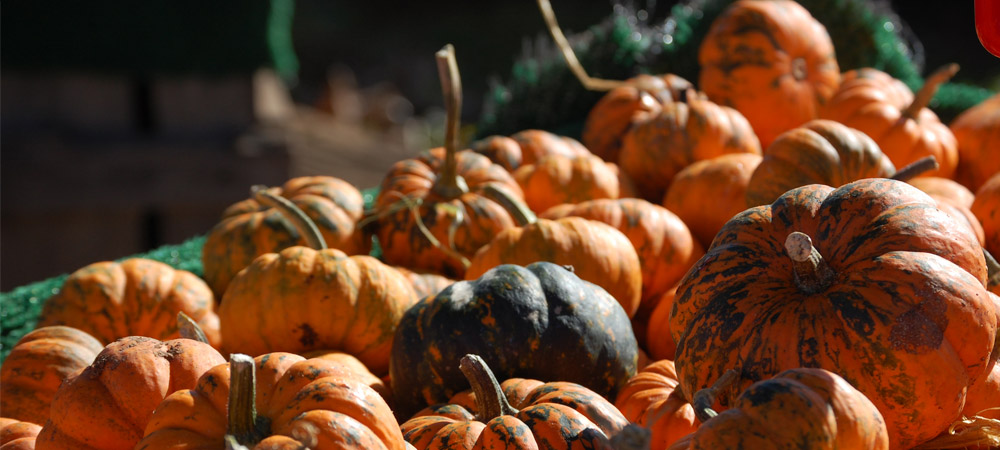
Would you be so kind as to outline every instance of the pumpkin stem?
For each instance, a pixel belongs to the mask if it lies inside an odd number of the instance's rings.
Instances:
[[[182,311],[179,311],[177,315],[177,324],[180,337],[183,338],[198,341],[207,344],[209,343],[207,337],[199,324],[192,319],[192,318]]]
[[[944,66],[938,69],[927,78],[923,86],[916,94],[913,101],[907,108],[902,111],[902,117],[909,119],[916,119],[921,110],[927,106],[936,93],[941,84],[945,83],[957,73],[960,65],[953,63]]]
[[[461,81],[452,45],[448,44],[435,54],[446,110],[445,160],[440,172],[431,189],[432,193],[444,199],[455,199],[468,192],[468,188],[465,181],[457,172],[456,152],[458,151],[462,95]]]
[[[897,171],[891,178],[891,179],[899,181],[907,181],[929,171],[939,169],[939,164],[933,155],[928,155],[911,163]]]
[[[246,446],[242,445],[238,442],[234,436],[226,434],[225,439],[226,446],[226,450],[250,450]]]
[[[261,185],[256,185],[251,188],[251,193],[254,199],[259,203],[265,206],[276,209],[281,213],[283,217],[290,221],[295,229],[305,240],[308,246],[316,250],[322,250],[327,249],[327,245],[323,237],[315,223],[299,208],[291,201],[279,195],[274,194],[271,189]]]
[[[246,354],[231,354],[230,359],[230,389],[228,403],[228,423],[227,434],[232,435],[239,444],[253,447],[263,436],[259,431],[255,401],[256,393],[255,360]]]
[[[584,68],[577,58],[572,48],[557,22],[556,17],[549,0],[538,0],[538,4],[548,29],[571,71],[585,88],[592,91],[598,91],[602,92],[611,90],[618,87],[628,85],[624,81],[593,78],[589,76]]]
[[[537,221],[537,217],[524,203],[517,199],[505,189],[493,184],[488,184],[481,190],[481,195],[500,204],[512,217],[519,226],[525,226],[533,223]]]
[[[983,250],[988,270],[987,287],[991,288],[1000,284],[1000,263],[995,259],[991,253],[984,248]]]
[[[477,355],[467,354],[461,359],[459,367],[469,382],[473,390],[478,411],[477,420],[486,422],[502,415],[512,415],[517,414],[518,410],[512,407],[505,396],[503,390],[490,369],[483,359]]]
[[[813,294],[824,291],[834,281],[835,273],[829,267],[820,253],[812,244],[811,238],[803,232],[793,232],[786,238],[785,245],[786,253],[793,263],[795,282],[799,289],[808,294]]]
[[[738,371],[731,369],[723,374],[711,387],[698,390],[695,394],[691,403],[697,418],[702,424],[719,415],[712,407],[719,395],[722,391],[729,388],[739,377]]]

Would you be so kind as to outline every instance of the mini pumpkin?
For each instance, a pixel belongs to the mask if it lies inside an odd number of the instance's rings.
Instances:
[[[674,359],[676,352],[676,344],[670,330],[670,324],[669,320],[670,314],[676,293],[676,285],[672,289],[662,295],[653,311],[650,315],[647,323],[644,327],[646,331],[645,340],[645,347],[653,360]]]
[[[513,174],[524,192],[525,202],[532,211],[539,213],[552,207],[566,203],[578,203],[589,200],[604,199],[616,199],[622,196],[617,170],[599,158],[591,156],[577,157],[573,158],[559,155],[546,155],[532,164],[523,165]]]
[[[997,173],[981,186],[976,193],[974,201],[970,209],[975,216],[980,222],[985,234],[985,243],[984,248],[995,256],[1000,254],[1000,173]]]
[[[673,360],[662,359],[647,365],[628,381],[618,394],[615,405],[630,422],[643,426],[651,431],[651,443],[650,450],[664,450],[681,438],[695,431],[698,427],[693,407],[678,386],[677,376]]]
[[[976,190],[996,173],[1000,173],[1000,160],[997,156],[995,150],[1000,144],[1000,94],[997,94],[962,113],[950,124],[950,128],[957,141],[959,158],[955,178],[971,190]]]
[[[64,380],[91,364],[104,347],[101,343],[85,332],[67,326],[51,326],[36,329],[26,334],[14,345],[0,369],[0,409],[5,417],[35,424],[44,424],[49,416],[50,406],[57,390]]]
[[[200,324],[212,345],[218,347],[220,343],[219,320],[215,311],[215,299],[207,284],[192,273],[174,268],[161,262],[142,258],[130,258],[120,262],[100,262],[91,264],[76,271],[67,278],[59,292],[44,303],[37,327],[61,325],[79,329],[106,344],[127,336],[145,336],[163,340],[179,337],[176,319],[178,312],[183,312]]]
[[[731,3],[712,23],[700,46],[698,58],[701,69],[698,84],[712,101],[735,108],[745,116],[765,149],[780,134],[816,118],[819,110],[834,94],[840,81],[840,74],[831,39],[824,26],[810,15],[804,7],[793,1],[770,1],[740,0]]]
[[[33,450],[35,447],[35,441],[42,426],[33,423],[5,417],[0,417],[0,449],[7,450]]]

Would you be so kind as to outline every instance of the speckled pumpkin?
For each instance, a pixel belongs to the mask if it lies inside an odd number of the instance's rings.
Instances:
[[[472,386],[472,390],[456,394],[447,404],[434,406],[423,411],[401,425],[405,439],[417,449],[445,449],[462,450],[504,448],[525,449],[543,448],[550,449],[607,448],[608,438],[620,432],[628,422],[612,404],[591,390],[574,383],[515,379],[499,383],[482,359],[474,355],[468,355],[461,360],[460,366]]]
[[[712,101],[735,108],[748,120],[762,145],[766,147],[780,134],[816,118],[818,110],[834,93],[840,81],[839,69],[830,37],[823,25],[811,16],[805,8],[793,1],[770,1],[740,0],[732,3],[713,21],[699,48],[700,73],[698,85]]]
[[[885,418],[894,448],[907,448],[934,437],[959,417],[967,388],[984,377],[996,338],[998,313],[985,291],[986,266],[981,247],[924,193],[903,182],[881,178],[860,180],[835,189],[815,184],[789,191],[770,205],[752,208],[731,219],[711,247],[680,284],[670,317],[670,329],[677,343],[677,367],[683,389],[689,395],[714,383],[727,369],[740,369],[742,389],[754,380],[762,380],[785,369],[808,366],[834,370],[871,399]]]
[[[36,448],[40,450],[90,449],[99,450],[131,450],[142,437],[144,429],[155,409],[164,398],[175,391],[194,387],[199,377],[212,367],[225,362],[224,358],[213,348],[201,342],[185,339],[162,341],[144,337],[127,337],[109,344],[87,368],[61,385],[52,403],[51,416],[37,437]]]
[[[731,217],[746,209],[746,190],[752,174],[762,160],[762,155],[751,153],[735,153],[721,155],[713,158],[696,162],[683,169],[674,177],[662,201],[662,205],[675,214],[686,224],[701,245],[706,248],[710,245],[716,234]]]
[[[677,377],[673,361],[664,359],[652,363],[640,370],[634,377],[630,379],[618,394],[615,405],[628,420],[649,429],[652,433],[650,450],[665,450],[677,440],[695,431],[699,425],[690,402],[678,387]]]
[[[503,265],[492,269],[477,280],[457,282],[434,297],[426,298],[409,309],[401,321],[395,335],[390,372],[398,417],[409,417],[424,406],[446,401],[458,392],[468,389],[469,385],[456,363],[466,354],[480,354],[500,379],[522,377],[548,381],[564,381],[578,383],[602,395],[613,397],[617,391],[636,371],[637,345],[627,316],[618,303],[603,289],[578,277],[567,268],[546,262],[539,262],[527,266]]]
[[[292,449],[310,448],[316,450],[351,449],[379,449],[404,450],[405,446],[398,425],[385,401],[350,369],[330,360],[310,359],[287,353],[270,353],[253,359],[257,379],[252,399],[256,409],[248,444],[255,450]],[[225,449],[224,436],[231,419],[227,413],[231,392],[241,385],[231,378],[230,364],[222,364],[207,371],[198,381],[194,388],[178,391],[166,398],[155,411],[146,428],[143,440],[136,445],[135,450],[155,450],[167,448]]]
[[[910,184],[928,194],[938,202],[938,206],[954,218],[959,223],[967,227],[981,245],[985,245],[985,234],[982,226],[971,210],[975,195],[960,183],[950,179],[938,177],[919,177],[906,181]]]
[[[387,372],[394,329],[403,314],[418,299],[412,287],[401,273],[369,256],[348,256],[335,249],[318,250],[298,246],[262,255],[233,279],[218,309],[226,351],[258,355],[277,351],[300,353],[317,350],[340,350],[354,355],[378,376]]]
[[[0,408],[4,417],[37,424],[44,424],[49,417],[50,405],[60,384],[67,378],[91,364],[104,346],[90,335],[74,328],[62,326],[51,326],[36,329],[24,335],[11,350],[0,369]]]
[[[253,197],[231,205],[223,212],[221,221],[209,232],[202,250],[204,277],[217,297],[221,297],[232,278],[258,256],[296,245],[304,245],[305,241],[295,228],[277,209],[263,205]],[[360,191],[348,182],[330,176],[308,176],[290,179],[282,187],[271,189],[274,193],[291,201],[308,215],[318,227],[328,246],[339,249],[349,254],[366,253],[361,242],[361,236],[355,226],[362,215],[364,204]]]
[[[821,184],[836,187],[864,178],[889,177],[895,175],[896,169],[871,138],[859,131],[830,120],[815,120],[781,134],[764,152],[763,159],[751,176],[746,191],[746,206],[756,206],[769,204],[790,189],[811,184]]]
[[[179,337],[176,318],[178,312],[183,312],[199,324],[213,346],[218,347],[220,343],[219,320],[215,311],[215,299],[207,284],[195,275],[160,262],[141,258],[130,258],[120,262],[98,262],[79,269],[68,277],[58,293],[46,301],[39,318],[38,327],[61,325],[77,328],[106,344],[127,336],[145,336],[163,340]]]
[[[962,113],[950,124],[950,128],[956,139],[958,146],[959,159],[955,178],[971,190],[976,190],[992,176],[1000,171],[1000,160],[997,156],[996,149],[1000,144],[1000,94],[997,94]]]
[[[926,107],[938,86],[955,72],[940,71],[931,76],[916,97],[899,81],[875,69],[866,68],[850,71],[844,74],[842,83],[833,97],[820,111],[820,118],[836,121],[866,134],[874,140],[882,151],[898,169],[927,156],[934,156],[939,165],[939,169],[927,172],[922,176],[939,176],[949,178],[954,175],[958,162],[957,142],[950,129],[939,120],[935,113]]]
[[[970,209],[975,216],[980,222],[985,233],[985,243],[984,247],[995,256],[1000,254],[1000,173],[997,173],[979,188],[976,194],[975,199]]]
[[[686,102],[675,102],[665,106],[660,113],[634,125],[624,136],[618,162],[619,167],[633,182],[642,198],[659,204],[675,175],[689,165],[699,161],[730,153],[748,153],[761,154],[760,143],[746,119],[735,109],[700,98],[688,98]]]
[[[36,438],[42,426],[33,423],[5,417],[0,417],[0,449],[5,450],[34,450]]]
[[[525,202],[532,211],[539,213],[557,205],[578,203],[589,200],[604,199],[616,199],[621,196],[619,179],[617,170],[599,158],[591,156],[577,157],[568,157],[560,155],[545,155],[534,163],[521,166],[513,175],[524,192]]]

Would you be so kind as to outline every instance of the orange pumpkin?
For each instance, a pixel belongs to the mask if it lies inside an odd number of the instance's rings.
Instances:
[[[24,335],[11,350],[0,369],[0,409],[5,417],[36,424],[44,424],[48,418],[51,403],[60,384],[67,378],[91,364],[103,348],[102,344],[85,332],[70,327],[60,326],[51,326],[36,329]]]
[[[428,296],[435,295],[448,286],[452,284],[456,281],[436,274],[415,272],[400,266],[393,267],[406,277],[411,284],[416,294],[417,298],[423,298]]]
[[[524,165],[513,174],[524,193],[524,201],[533,212],[540,212],[564,203],[578,203],[588,200],[620,198],[618,173],[600,158],[590,156],[573,158],[557,155],[546,155],[533,164]]]
[[[947,126],[941,123],[933,111],[926,107],[939,86],[957,71],[957,65],[949,65],[937,71],[928,78],[923,87],[915,96],[899,81],[875,69],[858,69],[844,74],[842,83],[833,97],[820,111],[820,117],[836,121],[866,134],[876,142],[883,153],[888,156],[896,167],[903,167],[927,156],[933,156],[939,164],[939,169],[922,174],[928,176],[953,177],[958,163],[958,151],[955,137]]]
[[[687,225],[700,244],[705,248],[709,247],[716,234],[729,219],[746,208],[746,190],[752,174],[763,159],[760,155],[752,153],[734,153],[696,162],[688,166],[679,172],[670,184],[661,204],[675,214]]]
[[[931,196],[936,198],[943,199],[955,205],[970,209],[975,198],[974,193],[960,183],[950,179],[938,177],[919,177],[906,181],[910,184]]]
[[[985,234],[985,243],[984,248],[995,256],[1000,254],[1000,173],[997,173],[981,186],[976,193],[974,201],[970,209],[975,216],[980,222]]]
[[[821,105],[831,98],[840,82],[840,74],[831,39],[823,25],[813,18],[805,8],[793,1],[770,1],[740,0],[732,3],[713,22],[699,49],[700,74],[698,84],[712,101],[735,108],[748,120],[763,147],[767,147],[780,134],[816,118]]]
[[[969,387],[964,408],[962,414],[966,417],[980,416],[993,419],[1000,420],[1000,362],[995,355],[992,367],[985,378]],[[989,294],[994,306],[1000,310],[1000,296],[992,292]],[[995,348],[994,352],[1000,352],[999,348]]]
[[[1000,145],[1000,94],[997,94],[962,113],[951,123],[950,128],[957,141],[959,157],[955,178],[971,190],[975,191],[991,177],[995,174],[1000,172],[1000,158],[997,157],[995,149]]]
[[[179,390],[162,401],[150,420],[142,440],[135,446],[135,450],[149,450],[169,448],[226,448],[225,435],[232,435],[238,443],[257,450],[310,448],[316,450],[351,449],[381,449],[404,450],[405,446],[397,423],[385,401],[350,369],[332,361],[320,359],[308,359],[288,353],[271,353],[252,359],[245,355],[234,355],[230,364],[222,364],[209,369],[191,389]]]
[[[151,338],[133,336],[118,340],[105,347],[90,366],[86,367],[80,374],[65,381],[58,390],[52,404],[50,417],[38,436],[36,446],[38,450],[59,449],[131,450],[142,437],[144,429],[157,406],[168,395],[175,391],[193,387],[200,376],[212,367],[226,361],[214,348],[200,342],[186,339],[179,339],[162,342]]]
[[[695,431],[698,426],[692,405],[678,387],[677,376],[673,361],[664,358],[646,366],[627,382],[618,394],[615,405],[630,422],[643,426],[651,431],[651,443],[650,450],[665,450],[677,440]]]
[[[202,250],[202,262],[204,269],[204,277],[217,297],[221,298],[230,280],[241,270],[262,254],[276,252],[291,246],[305,244],[304,238],[278,210],[254,197],[231,205],[223,212],[222,219],[209,233]],[[309,176],[290,179],[281,188],[273,188],[271,192],[293,202],[308,215],[317,226],[328,245],[350,254],[367,253],[356,224],[362,215],[364,204],[360,191],[346,181],[327,176]]]
[[[674,360],[676,351],[676,344],[670,330],[670,324],[669,320],[670,314],[676,293],[676,285],[672,289],[662,295],[655,308],[651,314],[645,328],[646,332],[645,339],[645,347],[649,353],[650,357],[655,360],[669,359]]]
[[[579,142],[574,139],[564,136],[560,136],[544,130],[529,129],[515,133],[509,137],[503,136],[490,136],[474,142],[470,147],[474,152],[487,156],[490,160],[511,172],[515,171],[525,165],[534,164],[544,156],[557,155],[572,158],[588,156],[592,156],[591,152]]]
[[[34,423],[4,417],[0,417],[0,449],[5,450],[33,450],[35,447],[35,442],[41,427]]]
[[[77,328],[106,344],[127,336],[145,336],[163,340],[179,337],[176,318],[178,312],[184,312],[201,326],[212,345],[216,347],[220,345],[219,319],[216,314],[214,297],[207,284],[195,275],[160,262],[141,258],[130,258],[120,262],[98,262],[79,269],[67,278],[59,293],[47,300],[40,315],[38,327],[61,325]]]

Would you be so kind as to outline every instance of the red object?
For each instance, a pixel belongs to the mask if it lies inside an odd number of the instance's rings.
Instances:
[[[995,56],[1000,57],[1000,0],[975,0],[975,22],[977,34],[980,41],[985,49]]]

